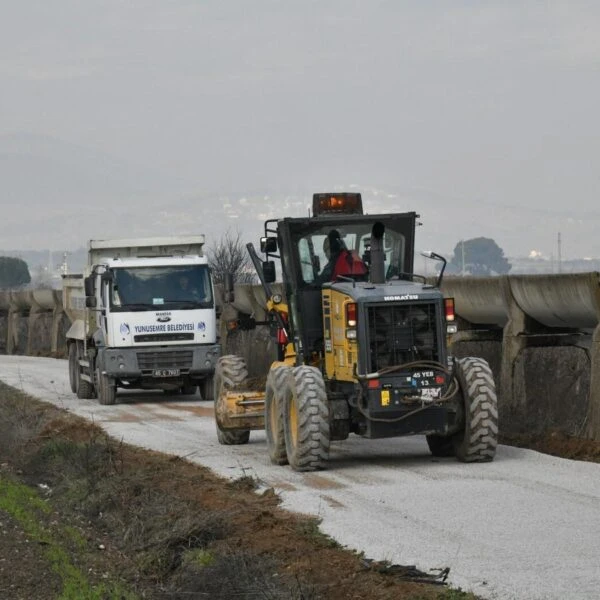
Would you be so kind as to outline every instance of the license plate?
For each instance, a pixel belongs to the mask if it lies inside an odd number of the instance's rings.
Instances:
[[[155,369],[153,372],[153,376],[156,377],[175,377],[180,375],[180,369]]]

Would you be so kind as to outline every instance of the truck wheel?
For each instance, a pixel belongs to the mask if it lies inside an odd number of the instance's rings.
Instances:
[[[283,415],[285,400],[286,381],[291,371],[290,367],[280,366],[270,370],[267,378],[265,390],[265,429],[270,459],[273,464],[280,465],[284,465],[288,463],[286,448],[284,426],[284,415]]]
[[[426,438],[431,454],[435,457],[449,457],[455,455],[453,436],[432,435],[427,435]]]
[[[496,452],[498,436],[498,415],[496,391],[492,372],[487,361],[474,357],[455,359],[455,371],[460,387],[464,409],[464,429],[453,436],[454,449],[457,459],[463,462],[484,462],[493,460]]]
[[[68,353],[68,358],[69,380],[71,390],[73,393],[77,393],[77,390],[79,378],[79,368],[77,352],[77,347],[75,343],[70,343]]]
[[[180,390],[183,395],[195,395],[197,391],[197,385],[195,384],[186,384],[181,387]]]
[[[79,399],[92,399],[95,397],[94,393],[94,389],[93,385],[89,382],[82,379],[79,375],[79,380],[76,394]]]
[[[329,457],[330,437],[329,414],[329,406],[322,375],[318,368],[303,365],[292,369],[291,374],[287,379],[285,388],[284,417],[284,431],[287,456],[290,466],[297,471],[312,471],[324,468]]]
[[[96,370],[97,394],[97,398],[100,404],[105,405],[114,405],[116,402],[116,388],[115,381],[107,375],[101,373],[99,369]]]
[[[200,391],[201,399],[207,401],[213,401],[215,396],[214,395],[214,382],[212,376],[208,376],[203,379],[199,381],[199,385],[198,386]]]
[[[92,383],[86,380],[82,379],[82,367],[77,363],[77,387],[76,394],[79,399],[91,399],[95,398],[95,392],[94,387]],[[81,358],[83,354],[83,349],[81,344],[77,344],[77,359]]]
[[[248,443],[250,434],[249,430],[222,429],[219,415],[227,410],[222,399],[224,394],[228,391],[244,383],[248,376],[245,360],[241,357],[234,355],[225,355],[218,359],[214,375],[215,417],[217,429],[217,437],[220,444],[227,445],[238,445]]]

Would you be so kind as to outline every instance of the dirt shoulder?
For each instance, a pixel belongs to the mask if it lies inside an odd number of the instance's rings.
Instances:
[[[278,497],[271,489],[257,494],[255,481],[247,477],[232,482],[218,478],[208,470],[175,457],[138,449],[108,438],[101,429],[52,405],[37,401],[0,382],[0,597],[48,599],[214,599],[363,599],[462,600],[476,597],[446,587],[440,574],[419,572],[415,567],[377,563],[344,548],[319,531],[318,521],[281,510]]]

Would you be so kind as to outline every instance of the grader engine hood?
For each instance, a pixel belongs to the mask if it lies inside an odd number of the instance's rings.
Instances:
[[[443,305],[443,297],[439,290],[411,282],[393,282],[384,284],[354,283],[333,283],[323,291],[324,350],[328,377],[346,381],[356,380],[356,373],[371,373],[394,366],[420,361],[445,362],[445,339]]]

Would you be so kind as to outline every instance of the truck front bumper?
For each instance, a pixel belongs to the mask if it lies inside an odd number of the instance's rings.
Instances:
[[[156,347],[148,347],[104,348],[99,351],[98,362],[101,370],[111,377],[123,380],[133,380],[151,378],[162,379],[171,377],[184,378],[201,378],[213,373],[221,352],[219,344],[187,345]]]

